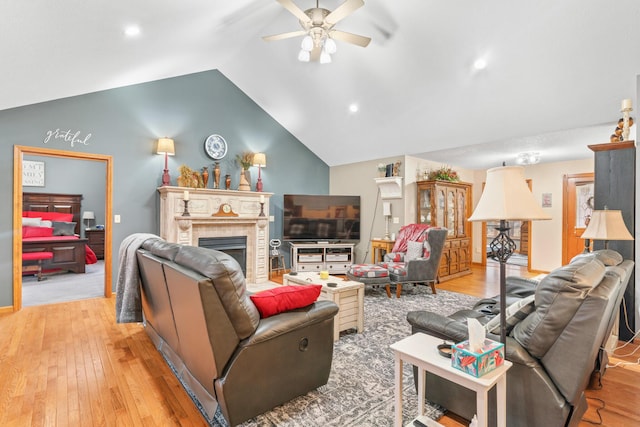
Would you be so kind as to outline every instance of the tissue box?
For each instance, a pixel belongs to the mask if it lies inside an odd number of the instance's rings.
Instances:
[[[458,343],[452,347],[452,366],[475,377],[480,377],[502,365],[504,360],[504,344],[486,338],[479,354],[470,349],[468,340]]]

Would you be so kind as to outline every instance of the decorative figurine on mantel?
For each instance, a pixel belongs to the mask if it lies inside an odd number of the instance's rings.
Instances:
[[[213,169],[214,177],[214,187],[215,189],[219,189],[220,187],[220,178],[221,172],[219,162],[215,162],[214,171]]]
[[[202,169],[202,174],[203,188],[207,188],[208,181],[209,177],[209,174],[207,166],[204,166]]]

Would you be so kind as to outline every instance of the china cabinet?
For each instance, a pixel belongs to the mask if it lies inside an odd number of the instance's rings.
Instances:
[[[417,181],[417,223],[427,224],[436,227],[447,228],[448,233],[439,270],[439,280],[441,281],[471,273],[471,226],[467,219],[471,214],[472,187],[470,183],[433,180]]]

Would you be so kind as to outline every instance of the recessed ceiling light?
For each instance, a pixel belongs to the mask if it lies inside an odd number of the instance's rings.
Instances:
[[[359,107],[358,104],[354,103],[353,103],[349,105],[349,110],[351,113],[355,113],[359,111]]]
[[[124,33],[127,37],[134,37],[138,36],[141,32],[141,28],[136,25],[130,25],[125,28]]]
[[[474,63],[473,65],[476,70],[482,70],[486,68],[487,64],[486,60],[482,58],[478,58]]]

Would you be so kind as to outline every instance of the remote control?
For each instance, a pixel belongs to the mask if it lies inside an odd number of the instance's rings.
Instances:
[[[419,427],[428,427],[428,426],[420,421],[421,420],[416,419],[413,421],[413,425]]]

